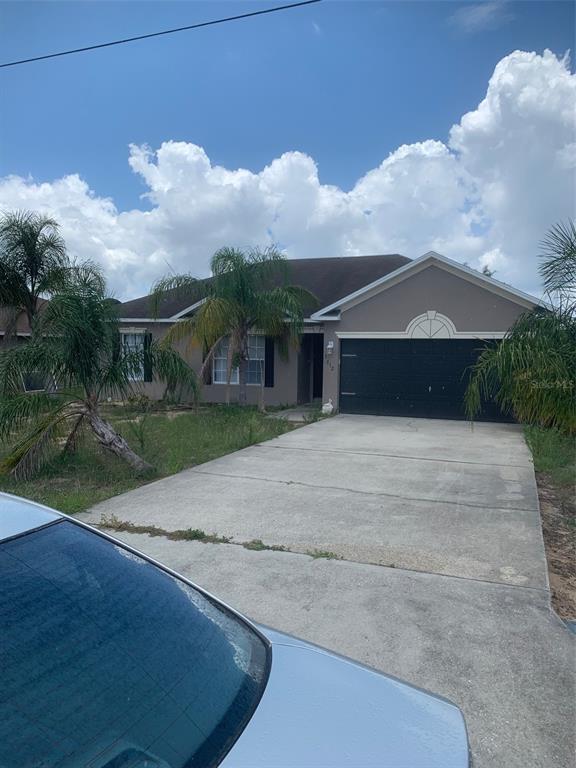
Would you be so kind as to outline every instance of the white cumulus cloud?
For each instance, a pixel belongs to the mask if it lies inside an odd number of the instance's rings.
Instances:
[[[59,220],[71,253],[96,260],[104,266],[115,295],[124,299],[147,292],[152,282],[170,269],[207,275],[210,256],[220,245],[251,246],[278,243],[291,258],[395,252],[415,257],[431,249],[479,268],[485,265],[497,270],[497,277],[527,290],[538,292],[537,261],[538,243],[552,223],[574,215],[576,156],[576,77],[570,73],[568,58],[517,51],[498,62],[481,103],[453,126],[445,142],[430,140],[400,147],[357,181],[349,192],[321,182],[315,160],[302,152],[288,151],[258,172],[214,166],[203,149],[193,143],[166,141],[156,151],[146,146],[129,146],[129,165],[146,185],[147,208],[119,212],[112,199],[92,194],[88,183],[75,174],[44,183],[14,175],[0,179],[0,209],[27,208],[49,212]]]

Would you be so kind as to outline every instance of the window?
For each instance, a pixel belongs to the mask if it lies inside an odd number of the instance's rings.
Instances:
[[[131,379],[135,381],[144,381],[144,360],[145,338],[145,333],[143,332],[122,333],[123,354],[139,353],[141,358],[140,362],[135,364]]]
[[[248,348],[249,356],[247,372],[247,384],[252,385],[261,385],[264,373],[265,345],[265,337],[261,335],[249,335],[248,340]],[[213,360],[213,383],[220,384],[227,384],[228,344],[228,338],[221,341],[215,352]],[[235,385],[239,383],[239,372],[237,367],[232,369],[230,383]]]
[[[52,378],[43,373],[34,371],[22,376],[23,390],[28,393],[51,391],[54,391],[56,387]]]
[[[217,765],[243,729],[255,708],[267,682],[269,647],[247,624],[201,592],[141,557],[71,522],[62,521],[0,544],[0,689],[0,765],[12,768],[79,768],[181,768]]]
[[[249,353],[249,357],[247,373],[247,384],[261,385],[264,369],[265,347],[265,337],[260,335],[250,335],[248,341]]]
[[[227,384],[227,379],[228,351],[229,345],[228,338],[224,338],[219,344],[215,352],[213,359],[213,383],[220,384]],[[233,384],[238,384],[239,378],[238,368],[233,368],[231,372],[230,383]]]

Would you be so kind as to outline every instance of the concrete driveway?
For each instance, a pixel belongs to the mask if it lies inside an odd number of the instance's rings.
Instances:
[[[139,526],[155,525],[168,532],[195,527],[231,539],[230,544],[205,544],[129,532],[116,535],[181,572],[256,620],[309,639],[452,699],[465,711],[476,768],[572,768],[574,741],[574,640],[550,609],[546,567],[532,462],[520,429],[514,425],[478,424],[473,428],[462,422],[341,415],[186,471],[102,503],[81,518],[94,523],[109,515]],[[240,545],[255,539],[287,551],[251,551]],[[342,559],[313,558],[320,550]]]

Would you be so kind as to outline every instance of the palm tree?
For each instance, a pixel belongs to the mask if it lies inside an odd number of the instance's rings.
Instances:
[[[227,365],[228,403],[231,374],[238,367],[238,402],[245,405],[247,397],[247,372],[249,356],[249,334],[256,329],[278,340],[281,354],[286,357],[290,343],[297,347],[302,329],[305,304],[315,300],[306,289],[288,284],[288,260],[275,249],[244,251],[226,246],[218,250],[211,259],[212,277],[200,280],[188,274],[167,277],[157,282],[153,289],[153,311],[157,312],[168,291],[174,291],[201,303],[195,314],[173,325],[165,336],[165,343],[170,344],[186,339],[194,341],[202,346],[205,354],[201,375],[203,381],[220,343],[228,339]]]
[[[57,222],[53,219],[33,211],[16,211],[3,214],[0,218],[0,306],[10,311],[9,325],[13,325],[18,314],[24,311],[31,327],[37,313],[40,297],[49,294],[56,288],[61,286],[70,265],[64,241],[59,233]]]
[[[151,466],[134,452],[125,440],[101,414],[101,402],[109,397],[127,398],[136,388],[135,380],[140,379],[144,366],[162,380],[187,387],[196,395],[197,381],[194,372],[176,352],[151,341],[144,350],[131,351],[122,344],[118,323],[116,303],[106,297],[101,282],[85,276],[74,285],[69,284],[60,292],[56,293],[37,319],[30,343],[0,352],[0,440],[9,438],[12,433],[21,430],[25,432],[0,464],[0,471],[10,471],[20,478],[26,478],[39,468],[50,454],[50,449],[64,441],[63,451],[73,450],[79,431],[85,426],[90,429],[101,446],[127,462],[138,472],[149,470]],[[39,378],[57,383],[58,389],[53,392],[22,392],[22,381],[33,370]]]
[[[540,272],[549,306],[522,314],[500,343],[483,350],[472,370],[465,397],[467,415],[472,419],[481,411],[483,400],[494,398],[505,411],[512,412],[519,421],[553,427],[569,433],[576,433],[576,226],[572,221],[565,224],[561,223],[552,227],[542,244]]]

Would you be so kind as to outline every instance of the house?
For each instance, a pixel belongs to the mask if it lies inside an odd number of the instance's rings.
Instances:
[[[11,346],[29,339],[31,335],[31,330],[27,315],[24,311],[15,311],[11,308],[0,306],[0,344],[4,343]],[[40,312],[47,301],[40,298],[38,301],[38,308]],[[8,329],[8,338],[5,337]]]
[[[318,298],[317,307],[309,307],[299,349],[291,351],[287,361],[281,358],[274,340],[254,333],[250,343],[248,401],[257,404],[262,388],[266,405],[307,403],[314,400],[333,403],[339,412],[447,418],[464,418],[463,399],[468,369],[485,343],[497,343],[521,314],[541,304],[536,298],[432,251],[413,261],[398,254],[371,256],[290,260],[290,283],[306,288]],[[157,317],[151,316],[149,296],[121,304],[121,329],[126,346],[144,346],[149,338],[161,339],[169,326],[192,314],[199,305],[170,294],[162,304]],[[226,349],[224,343],[213,361],[211,375],[203,387],[203,399],[208,402],[224,402],[226,391]],[[142,372],[142,390],[152,398],[161,398],[164,387]],[[201,370],[202,350],[198,347],[183,346],[181,352],[196,370]],[[484,419],[504,418],[493,403],[484,409]],[[235,371],[231,382],[232,400],[238,375]]]

